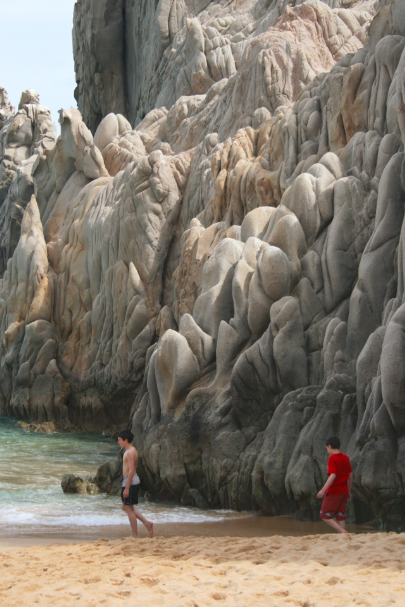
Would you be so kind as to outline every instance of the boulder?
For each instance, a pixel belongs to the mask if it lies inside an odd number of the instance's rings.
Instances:
[[[84,480],[81,478],[72,474],[67,474],[62,477],[61,486],[64,493],[69,493],[88,494],[92,495],[96,494],[100,491],[97,486],[92,479],[86,479]]]

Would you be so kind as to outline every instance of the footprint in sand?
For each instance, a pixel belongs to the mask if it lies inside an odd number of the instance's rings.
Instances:
[[[335,585],[341,581],[340,578],[337,577],[333,577],[328,580],[325,582],[329,585]]]
[[[222,593],[216,592],[211,595],[212,598],[217,601],[224,600],[226,599],[226,595]]]
[[[141,582],[148,587],[151,587],[156,586],[159,582],[160,581],[154,578],[142,577],[140,577],[139,580]]]

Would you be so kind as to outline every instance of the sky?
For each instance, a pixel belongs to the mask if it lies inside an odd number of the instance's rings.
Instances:
[[[72,32],[74,0],[0,0],[0,86],[5,88],[12,104],[17,108],[22,91],[32,87],[40,93],[40,102],[51,108],[53,121],[58,122],[58,110],[62,108],[77,107],[73,94],[76,85],[75,80],[72,46]]]

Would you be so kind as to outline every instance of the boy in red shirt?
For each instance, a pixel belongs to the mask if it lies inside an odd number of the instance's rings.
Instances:
[[[348,456],[340,452],[340,441],[338,437],[332,436],[326,442],[326,447],[329,454],[328,467],[328,473],[329,477],[323,488],[317,494],[317,498],[324,498],[321,509],[320,516],[325,522],[336,530],[341,533],[347,533],[345,528],[346,514],[346,502],[351,499],[351,489],[353,476],[349,458]],[[332,518],[336,515],[336,521]]]

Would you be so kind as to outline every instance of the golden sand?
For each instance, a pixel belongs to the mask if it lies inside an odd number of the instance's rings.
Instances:
[[[405,534],[323,535],[300,537],[237,538],[233,537],[211,538],[188,537],[143,539],[100,540],[85,544],[55,545],[0,551],[0,607],[39,606],[95,607],[99,605],[141,607],[202,607],[214,605],[226,605],[250,607],[261,606],[338,607],[358,605],[369,606],[405,605]]]

